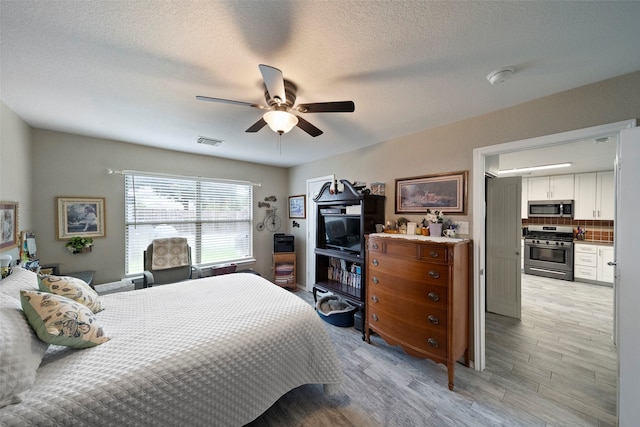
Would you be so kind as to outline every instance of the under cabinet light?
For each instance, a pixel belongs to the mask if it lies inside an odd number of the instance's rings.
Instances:
[[[547,165],[536,166],[530,167],[501,170],[498,171],[498,175],[515,174],[543,170],[569,167],[573,164],[569,162],[567,163],[563,163]]]

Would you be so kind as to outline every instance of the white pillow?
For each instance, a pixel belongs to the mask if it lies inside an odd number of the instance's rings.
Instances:
[[[99,296],[96,291],[91,288],[86,282],[78,278],[64,276],[42,275],[38,275],[39,290],[43,292],[47,292],[66,297],[86,306],[94,313],[96,313],[102,310],[101,301]]]
[[[0,281],[0,408],[10,404],[18,403],[22,400],[23,396],[35,383],[36,371],[42,360],[48,345],[40,340],[30,326],[21,308],[20,295],[20,290],[38,290],[37,275],[33,272],[16,267],[11,275]]]

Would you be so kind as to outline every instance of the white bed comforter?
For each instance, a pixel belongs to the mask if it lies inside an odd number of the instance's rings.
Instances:
[[[341,382],[343,374],[334,349],[321,321],[311,306],[296,296],[253,274],[229,274],[130,292],[102,296],[104,310],[96,315],[111,340],[96,347],[80,350],[51,346],[38,370],[35,384],[22,403],[0,409],[0,425],[92,425],[241,426],[253,420],[289,390],[306,383],[335,384]]]

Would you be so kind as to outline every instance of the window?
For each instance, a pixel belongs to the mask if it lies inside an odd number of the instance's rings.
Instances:
[[[141,173],[133,173],[125,171],[125,210],[126,274],[137,274],[143,271],[143,253],[154,238],[183,237],[187,238],[192,254],[192,263],[200,265],[208,265],[249,260],[253,258],[252,243],[252,213],[253,185],[248,182],[237,182]]]

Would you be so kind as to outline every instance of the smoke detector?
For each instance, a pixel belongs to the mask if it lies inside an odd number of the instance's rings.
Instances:
[[[196,142],[200,144],[204,144],[214,146],[218,146],[224,142],[223,140],[222,140],[200,136],[199,136],[196,141]]]
[[[493,85],[499,84],[504,82],[504,81],[508,80],[515,71],[513,67],[501,68],[503,69],[496,70],[487,75],[487,80]]]

